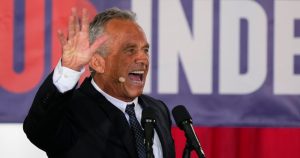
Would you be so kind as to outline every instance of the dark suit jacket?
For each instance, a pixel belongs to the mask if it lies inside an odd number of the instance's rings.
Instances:
[[[113,105],[91,85],[91,79],[86,79],[78,89],[73,89],[64,93],[60,93],[52,82],[52,73],[44,82],[38,91],[36,95],[29,113],[24,122],[23,128],[31,142],[41,149],[45,151],[50,158],[137,158],[134,139],[127,121],[123,113]],[[151,106],[156,111],[157,119],[157,123],[156,130],[162,144],[163,154],[165,158],[171,158],[175,157],[174,144],[170,131],[171,125],[170,114],[165,104],[161,101],[157,100],[145,95],[141,95],[138,100],[142,107]]]

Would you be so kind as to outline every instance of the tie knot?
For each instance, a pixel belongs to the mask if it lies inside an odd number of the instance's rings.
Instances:
[[[128,104],[126,107],[125,112],[129,115],[135,115],[135,111],[134,108],[135,104],[133,102],[132,104]]]

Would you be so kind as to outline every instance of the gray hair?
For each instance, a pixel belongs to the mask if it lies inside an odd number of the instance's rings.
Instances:
[[[127,20],[136,21],[136,15],[134,12],[127,10],[122,10],[118,8],[114,7],[106,10],[96,15],[92,21],[89,26],[89,39],[90,43],[93,43],[96,39],[98,37],[104,33],[105,26],[110,20],[115,19]],[[108,52],[107,53],[107,48],[106,44],[103,44],[99,49],[98,47],[97,53],[98,53],[102,56],[106,56]],[[94,76],[95,72],[90,66],[91,75]]]
[[[114,7],[106,10],[103,12],[96,15],[93,20],[90,24],[89,29],[89,33],[90,43],[93,43],[96,39],[98,37],[104,33],[105,26],[110,20],[115,19],[129,20],[136,21],[136,14],[131,11],[127,10],[122,10],[118,8]],[[106,54],[106,52],[100,52],[102,51],[101,47],[99,51],[100,54],[105,56]]]

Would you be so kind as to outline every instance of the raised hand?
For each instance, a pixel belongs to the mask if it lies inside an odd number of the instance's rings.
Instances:
[[[68,31],[68,37],[66,38],[60,29],[59,31],[58,29],[58,37],[62,46],[63,50],[62,57],[62,65],[69,68],[74,70],[79,71],[86,65],[88,64],[96,50],[97,50],[102,43],[104,43],[107,38],[106,36],[102,36],[97,38],[93,44],[92,45],[89,41],[89,26],[88,13],[86,9],[82,9],[82,15],[81,24],[79,23],[79,19],[78,17],[76,8],[72,8],[72,14],[69,18]]]

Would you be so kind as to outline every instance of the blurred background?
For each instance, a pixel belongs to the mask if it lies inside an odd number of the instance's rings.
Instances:
[[[278,158],[286,157],[293,158],[300,158],[300,22],[300,0],[141,0],[37,0],[0,0],[0,158],[47,158],[46,154],[30,143],[22,129],[22,123],[27,114],[37,89],[43,80],[53,69],[61,56],[61,50],[56,34],[57,30],[61,29],[66,32],[68,20],[72,7],[88,9],[91,18],[99,12],[111,7],[117,7],[134,11],[137,15],[137,20],[144,30],[151,47],[151,67],[144,92],[164,101],[171,111],[176,105],[185,105],[192,117],[194,126],[204,151],[208,158]],[[184,134],[174,124],[172,132],[175,141],[177,158],[181,157],[185,142]]]

